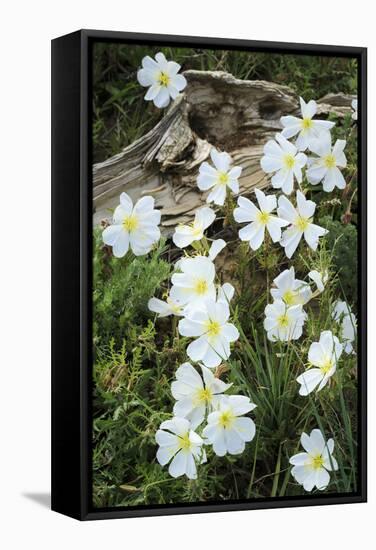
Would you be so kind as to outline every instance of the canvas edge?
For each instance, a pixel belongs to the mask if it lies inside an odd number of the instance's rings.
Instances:
[[[176,44],[187,45],[257,49],[285,53],[307,53],[323,55],[340,55],[357,57],[360,63],[359,70],[359,83],[361,94],[360,121],[360,158],[362,205],[362,212],[366,214],[366,173],[367,153],[366,149],[367,85],[367,49],[362,47],[334,46],[243,40],[116,32],[112,31],[79,30],[80,37],[80,53],[81,67],[80,90],[80,320],[81,324],[80,357],[80,453],[80,510],[78,514],[68,514],[77,519],[86,520],[201,513],[224,511],[263,509],[367,502],[367,447],[366,440],[367,418],[366,379],[366,333],[362,331],[360,341],[362,366],[359,386],[360,410],[359,428],[361,437],[360,454],[360,490],[357,494],[310,497],[229,503],[179,505],[162,507],[145,507],[134,509],[123,508],[119,509],[95,510],[91,505],[90,447],[91,443],[91,424],[88,413],[90,406],[89,384],[91,380],[90,345],[88,338],[90,331],[90,290],[89,286],[91,243],[91,237],[89,233],[91,226],[91,196],[89,185],[91,180],[90,151],[89,141],[90,135],[90,113],[88,97],[89,85],[89,49],[90,41],[100,40]],[[359,250],[360,260],[361,327],[366,327],[366,215],[361,218],[360,245]]]

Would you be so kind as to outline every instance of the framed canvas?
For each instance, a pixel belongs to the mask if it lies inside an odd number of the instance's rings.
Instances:
[[[52,40],[52,509],[80,520],[361,502],[366,498],[366,49],[360,48],[83,30]]]

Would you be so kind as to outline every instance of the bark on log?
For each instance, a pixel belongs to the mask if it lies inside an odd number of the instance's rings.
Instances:
[[[207,193],[201,193],[197,187],[196,181],[199,165],[207,159],[213,146],[230,153],[235,164],[244,167],[240,181],[240,193],[248,194],[256,187],[263,188],[269,185],[269,180],[259,167],[264,143],[281,129],[280,116],[288,114],[299,114],[299,98],[291,88],[270,82],[238,80],[230,74],[222,72],[186,71],[184,74],[188,82],[186,89],[173,103],[159,123],[145,135],[127,147],[121,153],[93,166],[94,224],[111,217],[111,211],[118,203],[120,193],[125,191],[135,200],[146,194],[154,196],[157,208],[161,209],[164,234],[171,234],[177,224],[191,220],[196,209],[205,203]],[[341,117],[351,110],[351,97],[343,94],[331,94],[319,100],[319,114],[325,118],[331,111]]]

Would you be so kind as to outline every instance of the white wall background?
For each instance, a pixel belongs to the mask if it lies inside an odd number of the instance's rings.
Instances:
[[[375,240],[375,160],[376,36],[371,1],[317,0],[303,2],[299,0],[258,2],[235,0],[228,1],[136,0],[66,0],[58,2],[14,0],[3,4],[1,20],[1,103],[0,133],[1,177],[1,310],[0,477],[0,545],[7,550],[26,548],[39,550],[77,548],[99,549],[118,548],[192,549],[255,548],[303,549],[332,548],[351,549],[374,532],[375,512],[375,368],[372,343],[369,361],[369,429],[370,437],[369,504],[276,510],[80,523],[49,511],[46,505],[50,476],[50,407],[50,128],[50,39],[80,28],[90,28],[252,39],[365,46],[369,47],[369,167],[370,243]],[[371,244],[370,257],[370,341],[375,331],[373,270],[375,266],[374,248]]]

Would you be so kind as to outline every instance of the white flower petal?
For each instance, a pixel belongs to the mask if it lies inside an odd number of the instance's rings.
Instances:
[[[278,203],[278,207],[277,211],[279,218],[283,219],[292,223],[294,222],[298,215],[298,213],[295,208],[289,200],[285,196],[281,196],[279,199]]]
[[[222,239],[217,239],[212,242],[209,252],[209,256],[210,260],[214,261],[218,254],[226,247],[227,243]]]
[[[303,118],[311,118],[316,114],[317,110],[317,105],[315,101],[311,100],[307,103],[304,102],[303,98],[300,97],[300,100],[301,110]]]
[[[330,476],[328,472],[323,468],[321,468],[317,470],[316,474],[316,478],[315,482],[316,486],[319,490],[324,490],[328,485],[330,481]]]
[[[240,454],[244,451],[245,447],[245,443],[236,430],[232,430],[226,429],[224,431],[224,435],[227,452],[232,455],[236,455]]]
[[[208,352],[209,346],[207,339],[205,335],[198,338],[190,343],[187,348],[187,354],[192,360],[196,362],[201,360],[205,362],[204,360]],[[211,365],[206,365],[209,366]]]
[[[313,217],[315,211],[316,205],[313,201],[309,200],[306,199],[304,195],[301,191],[297,191],[296,197],[297,201],[297,210],[298,208],[299,213],[302,217],[309,218]]]
[[[171,81],[174,87],[180,92],[187,86],[187,82],[184,76],[179,74],[174,76],[171,79]]]
[[[224,301],[228,303],[232,300],[233,297],[235,292],[235,288],[229,283],[224,283],[218,290],[218,296],[217,301],[219,302]]]
[[[163,90],[164,90],[159,83],[154,83],[148,90],[144,97],[145,100],[148,101],[155,100],[160,92]]]
[[[324,236],[328,231],[321,227],[311,223],[306,229],[304,232],[304,237],[308,245],[314,250],[316,250],[319,241],[319,237]]]
[[[185,318],[180,320],[178,326],[179,332],[182,336],[191,337],[195,337],[202,336],[206,330],[204,325],[202,322],[191,320],[193,319]]]
[[[239,333],[238,329],[234,325],[230,323],[227,323],[223,326],[222,331],[223,335],[229,342],[233,342],[237,340],[239,337]]]
[[[129,248],[129,234],[126,232],[122,230],[118,235],[118,237],[115,241],[112,246],[114,248],[112,248],[114,256],[120,258],[124,256],[127,252]]]
[[[121,233],[123,232],[123,229],[121,225],[112,225],[105,228],[102,233],[102,239],[104,243],[105,244],[109,246],[113,246],[116,241]]]
[[[187,469],[187,467],[188,453],[182,452],[184,451],[179,451],[172,460],[168,470],[170,475],[175,478],[179,477],[185,474]]]
[[[301,437],[301,442],[304,449],[312,456],[321,455],[325,447],[325,440],[320,430],[318,429],[313,429],[309,437],[307,434],[303,433]]]
[[[229,170],[232,160],[229,154],[225,152],[220,152],[218,151],[214,148],[212,148],[210,154],[212,160],[216,168],[221,172],[227,173]]]
[[[182,437],[188,432],[190,425],[189,421],[187,419],[176,417],[165,421],[161,423],[160,428],[162,430],[168,430],[177,435]]]
[[[214,204],[218,205],[219,206],[223,206],[225,201],[226,195],[226,186],[221,184],[216,184],[207,198],[207,203],[214,202]]]
[[[238,197],[238,208],[234,209],[233,213],[235,221],[239,223],[255,221],[260,213],[260,211],[250,200],[246,198],[241,196],[242,197]]]
[[[260,209],[263,212],[270,213],[277,208],[277,200],[275,195],[271,195],[267,196],[260,190],[256,188],[255,192]]]
[[[301,452],[293,456],[289,459],[290,464],[298,466],[304,466],[307,462],[309,459],[309,455],[306,453]]]
[[[322,380],[324,376],[319,368],[312,368],[302,374],[297,378],[297,382],[301,385],[299,392],[300,395],[305,396],[311,393],[318,385]]]
[[[232,408],[235,415],[240,416],[245,414],[255,409],[256,405],[250,401],[248,397],[241,395],[232,395],[228,396],[228,400]]]
[[[160,108],[164,108],[165,107],[169,104],[170,100],[170,96],[168,91],[166,87],[162,86],[161,85],[160,89],[157,94],[153,99],[153,101],[156,107]]]
[[[303,235],[303,232],[293,226],[286,229],[283,234],[280,243],[285,249],[285,253],[288,258],[291,258],[296,250]]]
[[[214,221],[216,216],[214,211],[209,207],[202,207],[196,211],[195,218],[195,222],[200,225],[202,226],[203,230],[207,229]]]
[[[286,226],[290,223],[274,216],[269,219],[269,220],[266,226],[269,233],[271,237],[273,242],[279,242],[281,238],[281,228]]]
[[[256,430],[255,424],[251,418],[245,417],[238,417],[234,422],[234,428],[237,432],[241,439],[246,442],[250,442],[254,438]]]

